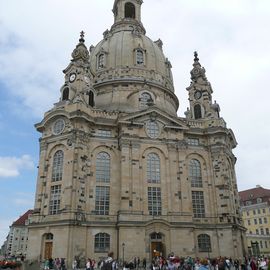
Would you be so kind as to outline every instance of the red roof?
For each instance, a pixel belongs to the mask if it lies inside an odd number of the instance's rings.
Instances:
[[[257,187],[255,188],[242,191],[239,192],[240,200],[244,202],[245,201],[253,200],[254,199],[261,198],[270,197],[270,189],[265,189],[261,187]]]
[[[12,226],[24,226],[25,224],[25,222],[28,218],[31,213],[32,215],[33,210],[28,210],[28,211],[24,213],[21,217],[14,222],[13,222]]]

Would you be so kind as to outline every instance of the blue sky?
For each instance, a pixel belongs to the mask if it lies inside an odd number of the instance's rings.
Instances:
[[[183,116],[188,104],[186,87],[189,86],[194,50],[198,51],[201,64],[206,68],[206,74],[213,87],[213,99],[217,101],[221,108],[221,115],[233,130],[238,142],[238,147],[233,151],[238,160],[236,167],[239,190],[251,188],[258,184],[270,189],[270,167],[268,163],[270,148],[270,108],[269,104],[270,94],[268,79],[270,70],[270,0],[255,1],[249,0],[145,0],[142,9],[142,20],[148,36],[154,40],[161,38],[164,44],[164,52],[172,63],[175,86],[175,91],[180,101],[179,116]],[[27,210],[33,208],[37,171],[39,147],[38,141],[39,135],[33,125],[42,120],[43,113],[51,108],[60,96],[60,88],[64,82],[62,70],[69,64],[71,53],[78,41],[81,29],[86,32],[86,43],[88,47],[102,39],[102,33],[112,25],[113,17],[111,11],[114,0],[0,0],[0,182],[1,186],[0,207],[0,244],[5,240],[9,225]]]

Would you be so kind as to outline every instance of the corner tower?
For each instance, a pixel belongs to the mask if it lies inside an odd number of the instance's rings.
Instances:
[[[206,72],[199,62],[198,54],[196,51],[194,54],[194,59],[193,68],[190,73],[191,73],[191,83],[187,90],[189,94],[189,98],[190,108],[186,113],[187,118],[192,119],[220,119],[219,111],[220,113],[220,108],[216,101],[213,104],[212,99],[212,95],[213,91],[210,82],[207,80],[205,72]]]

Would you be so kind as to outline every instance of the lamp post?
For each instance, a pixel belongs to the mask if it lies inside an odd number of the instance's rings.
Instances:
[[[123,241],[122,245],[122,249],[123,263],[123,268],[124,266],[124,255],[125,243]]]

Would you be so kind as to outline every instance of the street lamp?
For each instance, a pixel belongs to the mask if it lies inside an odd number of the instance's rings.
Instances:
[[[124,255],[125,243],[123,241],[122,245],[122,249],[123,263],[123,268],[124,266]]]

